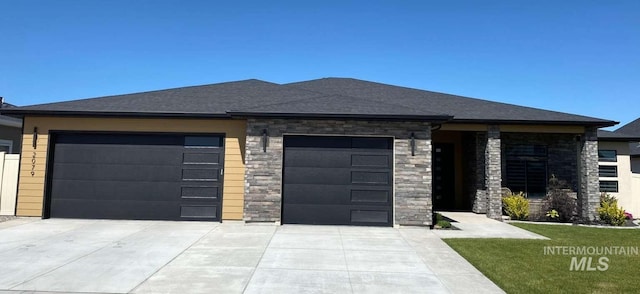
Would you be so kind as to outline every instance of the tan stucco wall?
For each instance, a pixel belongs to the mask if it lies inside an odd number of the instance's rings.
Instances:
[[[636,175],[635,178],[631,170],[631,164],[629,152],[629,146],[627,142],[606,142],[600,141],[598,146],[600,150],[616,150],[617,154],[617,162],[599,162],[599,165],[617,166],[618,176],[617,178],[609,177],[599,177],[600,180],[618,180],[618,193],[607,193],[617,198],[620,206],[634,215],[640,215],[640,187],[640,183],[636,183],[640,180],[640,176]]]
[[[168,132],[215,133],[225,133],[225,154],[222,205],[222,220],[239,220],[243,219],[244,195],[244,156],[246,132],[246,120],[182,119],[120,118],[83,118],[61,117],[25,117],[18,192],[17,209],[17,216],[42,216],[45,184],[45,171],[49,141],[49,131],[69,130],[84,131]],[[37,145],[35,149],[32,147],[34,126],[38,128]]]

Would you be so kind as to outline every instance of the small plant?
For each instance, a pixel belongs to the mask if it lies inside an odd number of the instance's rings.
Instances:
[[[525,198],[523,192],[513,193],[507,196],[502,198],[504,209],[507,214],[511,219],[520,220],[526,220],[529,215],[529,200]]]
[[[626,219],[629,220],[633,220],[633,215],[630,213],[625,211],[624,214]]]
[[[600,220],[607,224],[615,226],[621,226],[625,224],[626,221],[625,210],[618,206],[618,202],[616,198],[605,193],[601,193],[601,199],[600,206],[597,210]]]
[[[441,227],[439,228],[447,229],[452,227],[451,223],[449,221],[445,220],[440,220],[437,222],[437,226]]]
[[[559,216],[558,212],[554,209],[552,209],[546,213],[546,216],[551,219],[554,220],[556,220]]]
[[[573,220],[577,213],[577,201],[568,194],[569,188],[566,182],[558,179],[553,174],[549,181],[547,195],[543,198],[546,206],[546,211],[556,210],[558,217],[554,219],[561,222],[569,222]]]

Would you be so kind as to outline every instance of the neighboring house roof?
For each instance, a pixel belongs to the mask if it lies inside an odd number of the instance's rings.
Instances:
[[[625,142],[640,141],[640,136],[636,136],[627,134],[625,134],[615,131],[615,132],[604,130],[598,130],[598,139],[601,141],[614,141]]]
[[[4,113],[18,116],[27,114],[86,115],[183,116],[218,117],[288,117],[394,119],[494,123],[555,124],[603,126],[616,125],[614,121],[514,105],[453,95],[408,88],[347,78],[326,78],[282,85],[258,80],[250,80],[121,95],[29,106],[6,110]]]
[[[639,118],[615,130],[615,133],[624,134],[628,134],[632,135],[636,137],[630,144],[630,154],[635,157],[640,155],[640,118]]]
[[[640,118],[637,119],[615,130],[616,133],[620,133],[634,135],[640,137]]]
[[[631,135],[620,132],[617,130],[613,132],[604,130],[598,130],[598,137],[599,141],[614,142],[628,142],[630,150],[629,151],[631,156],[640,156],[640,135]]]
[[[5,126],[17,128],[22,128],[22,120],[18,118],[8,116],[0,115],[0,126]],[[0,106],[0,111],[1,111],[8,108],[14,108],[17,106],[2,101],[1,105]]]

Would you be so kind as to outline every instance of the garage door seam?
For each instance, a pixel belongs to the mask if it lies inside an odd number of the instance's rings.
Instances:
[[[341,248],[343,255],[344,260],[347,273],[348,281],[349,279],[349,284],[351,291],[351,293],[354,293],[353,287],[351,279],[351,275],[347,259],[346,255],[346,251],[345,248],[342,233],[342,231],[339,227],[338,229],[341,245],[342,248]]]
[[[244,286],[242,290],[242,294],[243,292],[244,294],[252,279],[262,260],[274,237],[280,229],[283,226],[277,226],[276,229],[271,236],[260,257],[256,266],[252,268],[251,274],[247,282]]]

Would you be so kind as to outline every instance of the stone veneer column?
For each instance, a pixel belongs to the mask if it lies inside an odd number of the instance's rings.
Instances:
[[[367,136],[394,137],[394,225],[419,225],[426,226],[432,224],[432,192],[431,139],[430,124],[425,122],[348,121],[343,120],[255,119],[247,119],[247,129],[245,163],[245,195],[244,220],[248,222],[277,222],[281,220],[282,188],[283,134]],[[268,145],[265,153],[263,149],[263,129],[268,130]],[[415,137],[415,155],[411,156],[411,132]]]
[[[596,210],[599,205],[600,194],[599,189],[598,151],[597,130],[596,128],[586,128],[582,142],[580,156],[580,189],[578,203],[580,216],[583,220],[587,220],[591,221],[596,219]]]
[[[502,218],[502,206],[501,183],[502,179],[501,164],[501,152],[500,129],[498,125],[489,125],[487,132],[487,137],[485,155],[485,179],[487,190],[488,207],[487,208],[487,217],[492,219],[501,220]]]
[[[479,132],[476,134],[475,147],[475,156],[476,160],[475,165],[476,179],[474,200],[472,210],[475,213],[487,213],[487,195],[485,177],[485,155],[487,140],[486,134]]]
[[[262,120],[248,119],[245,153],[245,173],[244,220],[248,222],[278,222],[281,220],[282,192],[282,158],[283,152],[282,129],[284,129],[283,121],[279,120]],[[267,147],[265,152],[263,148],[263,130],[267,129]]]
[[[411,154],[411,144],[408,132],[400,133],[396,136],[394,143],[394,152],[395,162],[394,175],[395,181],[394,185],[395,205],[395,224],[400,225],[413,225],[424,226],[433,224],[432,215],[432,147],[430,126],[426,126],[421,130],[417,130],[413,132],[415,137],[415,152],[413,156]]]

